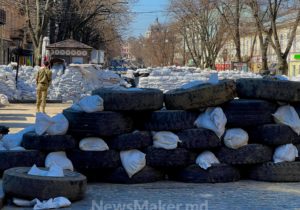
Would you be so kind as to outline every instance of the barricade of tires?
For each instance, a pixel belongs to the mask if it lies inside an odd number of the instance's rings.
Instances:
[[[185,182],[204,183],[232,182],[242,179],[249,179],[281,182],[300,181],[300,162],[294,161],[274,163],[274,155],[277,148],[284,145],[292,144],[300,149],[300,137],[290,126],[279,123],[274,119],[274,114],[281,105],[291,104],[300,115],[300,83],[295,82],[257,79],[240,79],[235,82],[228,80],[221,81],[217,84],[200,85],[184,89],[175,89],[164,94],[158,89],[97,89],[91,94],[100,96],[104,102],[104,111],[89,113],[68,108],[62,112],[69,122],[68,135],[56,136],[43,135],[38,137],[33,131],[24,135],[22,145],[29,150],[34,150],[40,154],[44,155],[54,151],[66,151],[67,157],[71,160],[76,171],[80,172],[87,176],[89,181],[105,182],[129,184],[153,182],[167,179]],[[211,129],[197,126],[195,122],[209,107],[220,107],[227,119],[225,131],[218,134]],[[140,169],[130,176],[122,160],[122,152],[131,150],[137,150],[144,155],[145,163]],[[247,144],[234,148],[228,146],[224,139],[227,130],[239,128],[246,132],[248,137]],[[82,151],[79,144],[82,139],[88,137],[97,137],[104,140],[110,150],[103,151]],[[180,141],[169,148],[158,147],[155,141],[155,135],[162,131],[171,132],[177,136]],[[203,168],[199,162],[199,155],[209,151],[218,161],[207,167]],[[25,164],[8,165],[5,169],[17,166],[30,166]],[[6,158],[0,158],[4,165]],[[29,164],[38,162],[37,159]]]
[[[290,127],[275,123],[273,115],[279,106],[279,102],[293,103],[296,109],[300,98],[297,94],[300,84],[296,82],[263,80],[259,79],[241,79],[235,82],[226,80],[216,85],[202,85],[185,89],[172,90],[164,94],[156,89],[137,89],[121,90],[101,89],[93,91],[93,95],[99,95],[104,101],[104,111],[96,113],[83,113],[67,109],[63,112],[70,124],[69,134],[78,140],[85,137],[94,136],[100,137],[106,141],[109,146],[111,153],[115,153],[115,158],[104,159],[104,152],[96,152],[92,155],[87,152],[82,152],[76,156],[72,152],[68,153],[76,169],[82,171],[88,175],[93,175],[93,180],[120,183],[134,183],[149,182],[166,179],[188,182],[225,182],[236,181],[241,178],[270,181],[300,181],[296,174],[284,174],[296,172],[298,162],[288,163],[273,163],[274,151],[278,146],[293,143],[297,146],[300,142],[300,138]],[[198,116],[208,107],[221,107],[225,114],[227,119],[226,129],[235,128],[241,128],[247,132],[249,136],[248,144],[237,149],[227,148],[223,141],[224,135],[219,138],[213,131],[203,128],[196,128],[194,123]],[[146,167],[130,179],[117,156],[120,151],[138,149],[146,154]],[[181,141],[177,148],[169,150],[161,148],[156,148],[153,144],[153,132],[170,131],[177,135]],[[205,170],[196,165],[196,157],[202,152],[207,150],[212,151],[221,162]],[[96,160],[107,163],[110,167],[98,165]]]

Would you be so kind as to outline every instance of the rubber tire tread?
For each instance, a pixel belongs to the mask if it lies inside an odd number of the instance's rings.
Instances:
[[[92,91],[92,95],[99,95],[104,101],[104,109],[108,111],[133,111],[160,110],[163,106],[163,92],[158,89],[154,89],[146,88],[139,90],[128,90],[104,88],[101,88],[96,90]]]
[[[76,172],[64,171],[65,177],[51,177],[33,176],[27,174],[30,168],[24,167],[19,167],[6,170],[3,176],[3,189],[5,193],[9,196],[31,200],[37,198],[40,200],[48,200],[48,199],[62,196],[67,198],[72,201],[81,200],[84,196],[86,189],[87,181],[85,176]]]
[[[254,164],[262,163],[266,162],[271,161],[273,156],[273,152],[272,148],[269,147],[264,145],[256,144],[251,144],[247,145],[237,149],[233,149],[225,147],[220,148],[216,155],[220,162],[229,164],[233,165]]]
[[[144,131],[140,131],[132,133],[119,135],[108,141],[109,148],[115,150],[119,150],[119,151],[135,149],[142,149],[151,146],[153,143],[152,136],[150,132]]]
[[[107,111],[91,113],[80,112],[69,109],[65,109],[63,112],[64,116],[68,119],[69,123],[69,128],[68,133],[74,136],[78,135],[83,136],[112,136],[131,132],[133,128],[133,122],[132,118],[127,115],[123,113],[113,112]]]
[[[166,108],[170,110],[187,110],[203,108],[211,107],[215,107],[235,98],[236,96],[236,86],[234,80],[224,80],[216,84],[205,84],[186,89],[179,89],[171,90],[165,93],[164,98]]]
[[[214,132],[207,129],[199,128],[197,129],[190,129],[182,131],[178,133],[177,134],[179,138],[182,142],[180,145],[184,148],[188,149],[192,149],[202,150],[215,148],[220,147],[222,146],[222,142]]]
[[[194,164],[174,174],[169,175],[170,179],[183,182],[192,183],[219,183],[232,182],[239,181],[240,179],[240,174],[238,170],[232,166],[225,164],[220,164],[214,165],[206,170],[202,169],[199,165]]]
[[[62,151],[74,149],[76,146],[76,142],[72,136],[70,135],[43,135],[39,136],[34,132],[30,132],[23,135],[22,145],[25,149],[34,150],[46,151],[51,152],[58,151]]]

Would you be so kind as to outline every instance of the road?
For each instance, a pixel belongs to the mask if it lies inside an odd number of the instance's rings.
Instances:
[[[35,120],[36,109],[35,104],[11,104],[11,105],[4,107],[0,107],[0,125],[4,125],[10,127],[10,132],[13,133],[17,132],[21,130],[26,127],[34,124]],[[48,104],[46,108],[46,111],[48,115],[53,116],[58,113],[61,113],[63,109],[64,109],[71,106],[70,104]]]

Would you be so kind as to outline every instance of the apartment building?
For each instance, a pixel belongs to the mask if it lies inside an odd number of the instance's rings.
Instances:
[[[30,42],[30,38],[28,33],[26,33],[26,20],[24,16],[24,12],[18,10],[14,4],[14,1],[8,1],[5,3],[0,4],[0,11],[3,11],[5,16],[6,21],[0,27],[0,64],[8,64],[11,60],[16,60],[15,55],[13,52],[15,48],[28,49],[33,48]],[[20,63],[25,64],[30,64],[32,60],[32,56],[20,56]]]
[[[248,69],[258,74],[262,70],[262,59],[259,40],[257,36],[255,39],[256,34],[254,29],[252,32],[243,34],[241,37],[241,54],[243,61],[248,65]],[[287,60],[289,67],[288,76],[292,77],[300,75],[300,26],[298,26],[297,33],[295,38]],[[235,61],[236,50],[233,41],[229,40],[224,46],[220,52],[216,62],[217,69],[223,70],[224,63],[228,68],[232,68],[232,62]],[[289,35],[291,31],[291,22],[287,21],[283,21],[278,27],[278,32],[280,44],[284,52],[286,48],[288,43]],[[268,65],[270,69],[276,69],[278,64],[276,53],[271,45],[269,45],[267,54],[268,60]],[[224,60],[222,52],[226,51],[227,58],[228,59]]]

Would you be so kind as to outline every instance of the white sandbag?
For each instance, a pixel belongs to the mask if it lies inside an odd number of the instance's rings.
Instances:
[[[104,101],[103,100],[100,96],[95,95],[93,96],[88,96],[81,99],[78,103],[78,104],[82,109],[84,112],[91,113],[101,111],[105,110],[104,109],[104,104],[103,106]]]
[[[23,135],[26,133],[31,132],[35,130],[35,126],[30,126],[22,130],[17,133],[13,134],[8,134],[3,136],[5,137],[2,138],[3,146],[8,150],[10,150],[17,147],[21,146],[22,141],[23,139]]]
[[[67,198],[63,197],[57,197],[57,198],[46,200],[48,201],[42,201],[37,200],[37,202],[34,206],[33,208],[34,210],[51,209],[63,208],[71,206],[71,202]]]
[[[206,82],[198,80],[194,80],[196,81],[192,81],[181,86],[182,89],[186,89],[193,88],[193,87],[201,85],[206,83]]]
[[[296,147],[292,144],[287,144],[285,145],[284,145],[277,147],[273,156],[274,163],[286,162],[290,162],[295,161],[296,157],[298,157],[298,151]]]
[[[25,151],[26,149],[24,147],[18,146],[17,147],[11,148],[10,151]]]
[[[121,151],[120,154],[121,161],[124,168],[130,178],[135,174],[142,170],[146,165],[146,154],[145,154],[138,150],[130,150],[126,151]]]
[[[67,158],[66,153],[61,151],[62,152],[53,152],[48,154],[45,161],[45,166],[50,169],[51,165],[55,164],[61,167],[62,169],[69,170],[73,171],[74,170],[72,162]]]
[[[45,176],[47,175],[47,171],[45,170],[40,169],[35,165],[31,167],[27,174],[29,175],[36,176]]]
[[[55,163],[51,165],[49,171],[40,169],[35,165],[28,171],[28,175],[38,176],[51,177],[64,177],[64,173],[62,168],[56,164]]]
[[[153,136],[153,147],[157,148],[161,148],[169,150],[176,149],[178,145],[178,142],[181,142],[178,136],[171,132],[167,131],[163,131],[159,132],[155,132]]]
[[[286,125],[292,128],[293,131],[300,135],[300,120],[299,116],[294,108],[295,107],[293,107],[289,105],[285,105],[287,106],[283,106],[279,107],[275,113],[276,114],[273,114],[275,122],[277,123]]]
[[[83,111],[83,110],[79,105],[78,103],[74,103],[70,108],[75,111]]]
[[[210,167],[215,164],[220,164],[219,160],[217,158],[212,152],[208,151],[205,151],[203,152],[198,156],[196,160],[196,164],[200,166],[202,169],[206,170]]]
[[[52,164],[49,170],[46,175],[48,177],[64,177],[64,175],[63,168],[55,164]]]
[[[3,141],[0,141],[0,151],[6,151],[7,150],[4,145]]]
[[[79,144],[79,148],[83,151],[105,151],[109,150],[109,148],[107,144],[103,139],[95,137],[88,137],[90,138],[85,138],[81,140]]]
[[[13,204],[19,207],[32,207],[36,204],[38,199],[31,200],[31,201],[23,199],[17,198],[13,198]]]
[[[52,124],[52,120],[51,117],[50,117],[46,114],[42,113],[38,113],[36,114],[35,127],[35,131],[37,135],[43,135]]]
[[[236,129],[228,129],[225,134],[224,139],[224,143],[228,148],[237,149],[248,144],[249,137],[248,134],[245,130],[238,128],[234,128]]]
[[[0,94],[0,106],[3,105],[4,106],[8,106],[9,105],[9,101],[7,96],[3,94]]]
[[[57,115],[51,118],[51,125],[47,128],[46,132],[50,135],[65,135],[67,133],[69,125],[69,123],[65,116],[62,114],[57,114]]]
[[[218,74],[219,73],[211,73],[209,77],[208,83],[212,84],[215,85],[213,84],[218,84],[219,83]]]
[[[220,138],[221,138],[225,131],[226,123],[227,123],[227,119],[222,109],[223,108],[217,107],[215,108],[207,108],[207,109],[204,113],[200,114],[196,121],[194,123],[195,126],[199,128],[205,128],[214,131],[216,135]]]
[[[16,206],[23,207],[33,207],[34,210],[49,209],[53,209],[69,207],[71,204],[71,203],[68,198],[62,197],[57,197],[53,199],[52,198],[48,200],[44,201],[40,201],[39,199],[35,199],[31,200],[32,201],[17,198],[13,198],[13,202]]]

